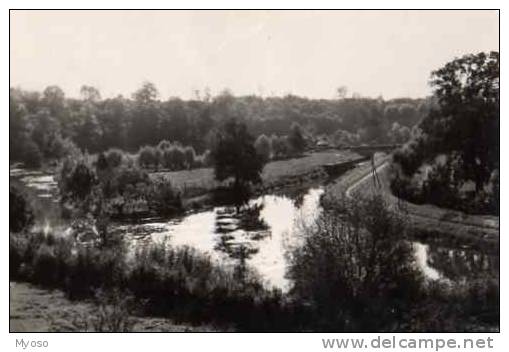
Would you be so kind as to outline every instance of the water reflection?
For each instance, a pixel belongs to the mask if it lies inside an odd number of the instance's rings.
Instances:
[[[162,221],[146,219],[144,224],[115,224],[110,231],[119,232],[131,239],[132,245],[136,246],[151,241],[165,241],[174,246],[186,245],[208,254],[214,260],[220,261],[222,265],[236,265],[242,262],[255,268],[268,284],[287,290],[290,284],[285,275],[287,268],[286,251],[289,246],[298,245],[297,231],[302,227],[311,226],[320,214],[320,196],[323,192],[323,188],[317,187],[304,192],[297,193],[290,197],[282,195],[265,195],[252,200],[239,214],[231,207],[220,207],[197,213],[189,214],[182,218]],[[499,259],[497,255],[442,242],[432,241],[425,243],[413,242],[417,264],[428,279],[468,280],[477,276],[498,273]],[[11,177],[22,182],[46,202],[57,202],[56,185],[53,177],[38,172],[19,169],[11,169]],[[44,231],[49,231],[49,221],[43,221],[40,226],[44,226]]]
[[[445,247],[430,243],[427,259],[429,265],[436,269],[442,276],[454,281],[462,281],[478,277],[490,275],[494,273],[498,273],[499,263],[499,257],[496,255],[483,253],[479,251],[471,249],[461,249]]]
[[[319,199],[324,190],[320,188],[314,188],[305,193],[299,203],[288,197],[283,196],[269,195],[262,196],[251,201],[238,213],[232,207],[217,207],[209,211],[188,215],[180,221],[161,225],[165,227],[164,231],[151,234],[152,240],[157,241],[169,240],[170,245],[187,245],[207,253],[214,259],[219,260],[224,264],[237,264],[243,262],[255,268],[268,284],[285,290],[289,288],[289,281],[285,278],[286,268],[285,252],[287,244],[293,241],[297,221],[314,222],[320,213]]]

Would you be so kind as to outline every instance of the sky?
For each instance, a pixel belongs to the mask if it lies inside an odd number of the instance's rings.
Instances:
[[[214,96],[226,88],[236,95],[254,94],[263,96],[292,94],[314,98],[334,98],[337,87],[346,86],[350,95],[356,93],[365,96],[390,98],[401,97],[424,97],[431,93],[429,82],[430,73],[456,57],[469,53],[498,50],[499,38],[499,23],[497,11],[226,11],[10,11],[10,86],[42,91],[48,85],[59,85],[68,96],[78,97],[81,85],[92,85],[99,89],[103,97],[112,97],[121,94],[128,98],[145,81],[153,81],[160,93],[160,98],[179,97],[186,99],[194,96],[196,90],[203,92],[207,87]]]

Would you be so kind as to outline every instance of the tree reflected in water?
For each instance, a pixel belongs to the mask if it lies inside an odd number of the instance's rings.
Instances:
[[[445,277],[451,280],[456,281],[469,280],[474,278],[491,274],[499,271],[499,257],[495,255],[483,253],[479,251],[471,249],[455,249],[439,246],[436,244],[429,244],[428,258],[427,259],[429,265],[439,271]]]

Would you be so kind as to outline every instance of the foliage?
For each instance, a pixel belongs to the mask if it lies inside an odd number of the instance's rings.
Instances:
[[[41,166],[43,158],[42,154],[37,144],[31,141],[27,141],[23,149],[23,153],[21,159],[26,166],[30,168],[37,168]]]
[[[413,299],[418,296],[421,286],[421,277],[414,265],[412,248],[405,240],[405,228],[403,220],[388,210],[382,198],[375,197],[358,202],[341,204],[334,200],[334,204],[326,204],[326,210],[321,216],[315,227],[306,229],[303,240],[303,245],[293,250],[289,275],[294,281],[293,293],[300,299],[310,303],[315,313],[318,325],[325,330],[344,331],[365,331],[398,330],[405,322],[405,313],[412,309]]]
[[[14,187],[9,187],[9,230],[12,232],[20,232],[26,229],[33,224],[34,219],[33,212],[30,206],[25,198],[18,189]]]
[[[358,144],[360,137],[358,134],[354,134],[344,130],[339,129],[334,133],[333,138],[334,145],[337,147],[342,147],[356,145]]]
[[[122,163],[124,158],[124,154],[121,150],[114,148],[108,150],[105,154],[107,162],[109,167],[115,168],[120,166]]]
[[[69,206],[80,209],[84,213],[90,211],[91,203],[92,199],[91,198],[93,190],[98,181],[95,170],[94,170],[84,156],[77,158],[66,158],[61,165],[59,174],[57,178],[61,198],[61,203],[65,206]]]
[[[157,167],[159,163],[158,156],[156,152],[156,149],[150,146],[144,146],[139,150],[138,155],[138,162],[140,166],[145,167]]]
[[[266,135],[262,134],[256,140],[254,145],[257,152],[263,159],[265,161],[266,161],[270,160],[272,152],[271,149],[271,142],[269,138]]]
[[[178,142],[182,145],[193,147],[197,154],[201,154],[213,145],[210,141],[211,132],[232,117],[242,116],[249,132],[257,136],[262,134],[283,136],[289,134],[291,125],[296,122],[311,135],[331,134],[339,129],[381,141],[389,138],[387,134],[394,122],[410,128],[426,114],[431,102],[423,99],[397,99],[386,101],[378,99],[341,97],[330,100],[313,100],[290,95],[283,97],[234,96],[227,91],[215,97],[205,94],[202,99],[184,100],[173,98],[164,101],[158,100],[158,90],[151,82],[146,82],[129,98],[119,97],[104,99],[96,87],[82,86],[80,99],[68,98],[58,86],[47,87],[42,93],[11,88],[9,109],[10,151],[13,160],[22,161],[26,144],[30,141],[35,142],[43,160],[61,157],[52,144],[56,139],[69,140],[84,152],[96,153],[115,148],[133,152],[147,145],[156,145],[164,140]],[[381,128],[369,130],[373,121],[378,121]],[[300,142],[295,139],[298,152]],[[163,142],[161,149],[168,149]],[[370,140],[361,140],[364,144]]]
[[[157,178],[151,182],[148,200],[147,200],[149,208],[153,209],[159,214],[165,216],[172,215],[182,210],[182,203],[179,195],[171,185],[170,181],[164,178]]]
[[[481,328],[497,326],[499,318],[499,288],[497,276],[481,277],[471,281],[454,283],[428,282],[424,284],[416,280],[415,268],[409,265],[409,245],[397,236],[400,221],[384,210],[376,200],[365,210],[355,208],[337,216],[342,206],[330,211],[334,216],[325,215],[316,229],[310,228],[304,238],[304,248],[293,254],[291,276],[296,282],[293,292],[286,294],[265,288],[259,277],[248,266],[237,268],[220,267],[207,256],[187,247],[172,247],[165,243],[151,243],[137,248],[133,255],[128,255],[126,243],[122,241],[107,247],[98,242],[85,245],[76,243],[72,237],[63,237],[40,233],[10,234],[9,249],[10,278],[35,283],[44,287],[59,288],[71,299],[95,299],[96,313],[79,322],[82,330],[116,331],[129,330],[134,312],[194,323],[211,323],[219,327],[234,328],[241,331],[366,331],[477,331]],[[360,242],[348,242],[346,249],[341,246],[345,235]],[[371,234],[372,226],[382,229],[375,235]]]
[[[399,144],[407,142],[410,139],[411,133],[410,129],[406,126],[401,126],[398,122],[394,122],[389,132],[388,133],[388,137],[390,141],[396,144]]]
[[[298,123],[294,122],[291,127],[289,136],[288,137],[288,142],[294,153],[299,154],[303,152],[306,146],[306,141],[304,137],[304,133],[301,126]]]
[[[133,297],[117,289],[113,289],[106,291],[98,288],[94,296],[94,308],[90,315],[80,317],[73,322],[78,331],[85,332],[91,331],[96,332],[131,332],[136,324],[136,320],[132,316],[136,310]]]
[[[421,188],[408,192],[398,191],[403,194],[415,194],[423,201],[428,201],[438,205],[447,206],[470,212],[493,213],[497,211],[493,201],[494,194],[491,189],[498,189],[497,185],[491,185],[492,176],[499,168],[499,55],[495,52],[466,55],[450,62],[432,74],[432,82],[438,107],[431,110],[421,122],[417,131],[413,132],[412,140],[394,155],[394,160],[401,172],[393,183],[393,189],[399,188],[397,184],[411,184],[415,178],[420,178]],[[475,192],[467,193],[463,191],[471,183],[475,184]],[[446,159],[445,164],[441,161],[440,156]]]
[[[217,266],[209,257],[189,248],[172,248],[163,243],[144,246],[136,251],[131,262],[126,255],[125,247],[84,246],[77,244],[74,251],[69,250],[73,242],[69,237],[58,240],[51,235],[27,234],[12,241],[10,248],[10,263],[11,277],[52,288],[59,287],[70,299],[83,299],[94,298],[97,308],[93,316],[77,321],[78,327],[83,330],[106,331],[129,331],[133,322],[130,317],[134,312],[169,317],[177,321],[200,323],[206,322],[242,330],[272,330],[285,329],[302,320],[294,319],[291,308],[285,306],[280,292],[265,289],[256,274],[249,270],[245,270],[242,281],[235,277],[233,271]],[[135,306],[133,302],[145,302]],[[37,267],[42,262],[42,269]]]
[[[195,151],[193,147],[186,147],[185,149],[184,147],[185,164],[187,169],[189,169],[193,167],[194,165],[196,156]]]
[[[214,169],[215,177],[218,181],[222,181],[231,177],[234,181],[233,190],[237,198],[235,204],[239,204],[245,201],[247,197],[246,191],[250,184],[261,182],[261,175],[264,166],[264,162],[262,158],[256,151],[254,144],[254,138],[248,133],[245,125],[234,120],[229,120],[224,124],[222,129],[218,133],[218,140],[217,144],[212,152],[214,163]]]
[[[70,158],[65,159],[61,166],[58,178],[59,189],[61,196],[61,203],[64,209],[81,218],[91,216],[97,220],[104,216],[118,218],[146,216],[150,213],[158,215],[167,215],[180,210],[182,206],[179,195],[174,191],[169,181],[159,181],[150,179],[149,174],[134,165],[120,164],[116,167],[112,166],[117,164],[122,158],[122,152],[111,151],[105,156],[103,152],[98,155],[94,169],[90,160],[83,156],[75,160]]]
[[[275,158],[284,158],[288,156],[290,152],[290,147],[287,138],[282,136],[280,137],[273,135],[271,138],[271,145],[274,157]]]

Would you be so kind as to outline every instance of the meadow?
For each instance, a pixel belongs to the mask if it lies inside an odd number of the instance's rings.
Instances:
[[[269,162],[263,169],[262,178],[264,185],[269,185],[289,177],[301,175],[308,173],[326,164],[343,162],[359,158],[359,155],[348,150],[326,150],[305,154],[304,156]],[[212,168],[196,168],[198,169],[185,170],[170,172],[153,172],[149,175],[154,178],[161,177],[170,179],[173,187],[178,190],[186,197],[192,197],[204,194],[224,184],[214,180],[214,172]]]

